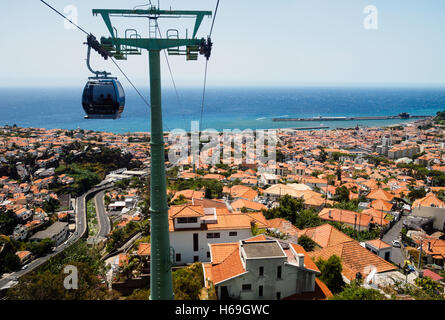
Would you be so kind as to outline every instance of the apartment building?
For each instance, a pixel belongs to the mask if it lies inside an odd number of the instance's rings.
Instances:
[[[252,219],[246,214],[229,213],[227,209],[205,207],[201,205],[185,204],[187,205],[172,206],[169,211],[169,221],[170,245],[174,248],[175,254],[175,265],[183,265],[193,263],[198,261],[205,262],[210,261],[210,252],[208,244],[232,242],[251,237],[251,223]]]
[[[211,262],[203,264],[205,283],[207,287],[212,283],[215,287],[219,300],[233,299],[240,300],[273,300],[306,298],[307,299],[325,299],[332,295],[327,287],[315,277],[321,273],[313,261],[309,258],[303,248],[296,244],[267,238],[262,235],[253,238],[237,242],[216,244],[209,244],[211,255]]]

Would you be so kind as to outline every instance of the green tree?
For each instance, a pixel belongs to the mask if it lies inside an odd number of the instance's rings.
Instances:
[[[201,263],[196,263],[191,266],[187,268],[176,270],[178,271],[173,272],[173,287],[175,298],[175,300],[200,300],[201,292],[204,286],[203,272]]]
[[[418,199],[424,198],[426,196],[426,192],[423,188],[421,189],[415,189],[411,190],[408,194],[408,198],[409,198],[411,202],[413,202]]]
[[[319,279],[324,282],[333,293],[337,293],[341,292],[345,284],[343,280],[342,273],[342,266],[340,257],[336,255],[332,255],[328,260],[324,260],[320,258],[315,262],[317,266],[321,273]]]
[[[338,168],[337,166],[336,172],[336,176],[338,181],[341,181],[342,179],[342,170],[340,166]]]
[[[309,237],[305,235],[303,235],[298,238],[298,244],[302,246],[305,250],[305,251],[310,252],[314,250],[314,249],[317,245],[315,241],[314,241]]]
[[[1,231],[2,229],[5,234],[12,234],[14,229],[17,225],[19,221],[18,220],[16,215],[12,210],[8,210],[6,211],[0,210],[0,229]]]
[[[54,242],[49,238],[45,238],[47,239],[43,239],[39,242],[32,242],[27,244],[27,248],[34,256],[39,257],[45,255],[51,251],[54,244]]]
[[[119,295],[116,291],[109,291],[106,285],[101,279],[105,279],[105,274],[107,270],[98,249],[88,247],[86,243],[82,241],[74,244],[59,254],[51,258],[38,268],[19,278],[19,283],[7,292],[7,297],[11,300],[102,300],[118,299]],[[67,275],[63,272],[66,265],[72,265],[78,268],[78,290],[66,290],[64,287],[64,280]]]
[[[304,200],[300,198],[295,199],[288,195],[286,195],[279,199],[279,205],[278,207],[262,211],[267,219],[282,218],[289,221],[299,229],[304,229],[309,227],[313,227],[321,225],[323,223],[314,209],[305,209]]]
[[[133,293],[129,296],[124,299],[127,300],[143,300],[148,301],[150,298],[150,290],[148,289],[137,289],[133,291]]]
[[[341,186],[341,187],[336,188],[336,192],[334,198],[335,201],[342,202],[348,202],[349,200],[349,196],[350,192],[349,191],[345,186]]]
[[[424,277],[422,278],[416,278],[415,280],[415,284],[420,287],[430,296],[436,298],[443,299],[444,285],[436,281],[429,277]]]
[[[18,256],[13,252],[8,252],[1,256],[0,257],[0,274],[5,273],[12,272],[16,270],[20,267],[20,260]]]
[[[369,289],[362,287],[355,281],[345,287],[344,290],[338,293],[329,299],[332,300],[361,300],[359,301],[368,300],[387,300],[384,294],[377,290],[373,289]]]
[[[57,211],[60,206],[60,202],[56,199],[52,198],[49,198],[49,200],[44,202],[42,208],[44,211],[48,213],[53,213]]]
[[[210,188],[206,188],[205,191],[205,197],[206,199],[210,199],[214,198],[212,196],[212,190]]]

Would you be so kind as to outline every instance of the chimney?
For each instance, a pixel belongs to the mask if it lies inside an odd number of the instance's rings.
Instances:
[[[332,218],[332,213],[330,209],[329,212],[329,218]]]
[[[428,241],[428,251],[431,251],[431,243],[432,242]]]
[[[297,254],[298,262],[297,260],[298,266],[303,268],[304,266],[304,254]]]

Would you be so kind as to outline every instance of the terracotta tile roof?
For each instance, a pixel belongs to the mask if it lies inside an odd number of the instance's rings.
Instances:
[[[150,243],[140,243],[138,247],[138,248],[137,254],[140,256],[150,256],[151,252],[151,247]]]
[[[381,200],[382,200],[390,202],[394,199],[394,196],[388,192],[382,189],[376,189],[378,190],[371,191],[367,196],[368,199]]]
[[[244,214],[223,214],[217,216],[218,223],[214,224],[207,224],[206,227],[207,230],[230,229],[251,229],[251,219],[248,215]]]
[[[239,199],[231,203],[231,207],[236,211],[241,211],[241,209],[245,207],[245,208],[257,211],[264,210],[262,209],[267,210],[267,207],[264,205],[260,203],[244,199]]]
[[[359,213],[351,211],[334,208],[325,208],[319,213],[319,217],[324,220],[331,221],[336,221],[341,223],[345,223],[353,225],[356,224],[362,226],[368,226],[371,222],[372,216],[365,213]]]
[[[434,193],[429,193],[426,197],[419,199],[418,199],[413,203],[412,208],[419,207],[437,207],[444,208],[445,206],[444,202],[438,199]]]
[[[204,207],[205,208],[212,208],[223,209],[227,209],[227,213],[228,211],[227,207],[224,201],[213,199],[201,199],[193,198],[192,200],[192,204],[195,205],[200,205]]]
[[[386,213],[376,209],[372,208],[362,211],[363,214],[367,214],[371,215],[373,219],[373,223],[385,226],[386,225],[390,223],[386,218],[385,220],[386,214]]]
[[[30,251],[17,251],[16,254],[19,258],[21,260],[22,260],[28,256],[32,254],[31,253]]]
[[[236,242],[236,247],[232,247],[234,248],[232,252],[228,254],[225,252],[226,257],[221,261],[220,257],[217,258],[220,262],[216,264],[208,263],[210,264],[205,264],[206,275],[206,280],[210,281],[215,285],[223,281],[244,273],[246,271],[243,266],[242,262],[240,258],[238,245]]]
[[[293,236],[298,235],[298,234],[300,230],[297,228],[290,222],[284,219],[280,218],[277,218],[273,219],[267,220],[268,227],[272,229],[272,228],[279,229],[281,233],[287,234]]]
[[[325,224],[317,227],[308,228],[301,231],[298,235],[300,236],[305,235],[309,237],[318,244],[322,248],[346,242],[353,240],[345,234],[329,224]]]
[[[436,273],[430,270],[426,269],[425,271],[424,269],[423,276],[425,277],[429,277],[434,280],[436,281],[440,281],[444,279],[444,278],[439,275]]]
[[[398,268],[364,248],[357,241],[351,241],[328,247],[308,253],[311,258],[315,261],[319,258],[326,260],[333,255],[336,255],[342,259],[343,273],[349,280],[354,280],[356,276],[356,273],[360,272],[364,277],[367,276],[365,268],[369,266],[376,266],[378,274],[379,273],[395,270]]]
[[[376,240],[371,240],[365,242],[376,248],[379,249],[385,248],[392,247],[391,245],[379,239],[374,239]]]
[[[180,197],[181,195],[185,197],[186,199],[190,199],[194,198],[201,199],[205,197],[205,193],[201,191],[189,190],[183,190],[175,193],[174,198],[173,196],[172,201],[174,201]]]
[[[284,300],[326,300],[334,295],[332,293],[329,289],[320,279],[316,278],[315,279],[315,288],[314,292],[305,292],[298,294],[292,295],[283,299]]]
[[[445,259],[445,240],[435,239],[426,239],[422,241],[422,246],[423,250],[426,254],[434,256],[434,258],[439,259]]]
[[[202,177],[204,179],[214,179],[219,181],[222,180],[226,179],[225,177],[219,174],[207,174]]]
[[[205,215],[204,213],[204,209],[202,206],[198,205],[191,205],[187,204],[185,205],[175,206],[171,206],[169,211],[169,215],[171,219],[175,218],[194,217],[201,217]]]
[[[259,212],[250,212],[245,214],[250,217],[252,222],[256,224],[258,228],[263,229],[268,228],[268,224],[267,220],[262,212],[261,211]]]
[[[231,188],[227,188],[228,193],[234,198],[242,198],[253,201],[258,195],[258,193],[250,187],[242,185],[236,185]]]
[[[183,172],[180,176],[181,178],[186,179],[194,179],[199,177],[199,175],[195,173],[191,172]]]
[[[266,235],[265,237],[262,233],[261,235],[255,236],[246,240],[243,241],[248,242],[252,242],[261,241],[265,241],[267,240]]]
[[[379,199],[377,200],[373,200],[371,203],[371,207],[376,209],[379,210],[387,211],[387,212],[391,211],[391,210],[393,206],[390,202]]]
[[[211,243],[210,248],[212,263],[215,264],[220,264],[236,250],[238,250],[239,246],[240,245],[236,242],[232,243],[226,243],[212,244]]]

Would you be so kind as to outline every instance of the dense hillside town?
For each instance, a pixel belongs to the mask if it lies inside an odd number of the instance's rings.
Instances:
[[[279,299],[350,299],[359,294],[370,299],[443,299],[445,246],[445,161],[443,157],[445,139],[440,118],[386,127],[325,130],[305,130],[281,129],[276,131],[276,158],[264,163],[258,159],[237,163],[225,159],[215,164],[189,161],[167,162],[170,243],[174,253],[172,259],[175,295],[176,299],[264,300]],[[96,252],[102,272],[92,271],[109,299],[142,299],[148,297],[150,270],[150,196],[148,192],[150,169],[150,135],[146,133],[116,134],[83,130],[50,130],[14,126],[0,127],[0,271],[1,294],[14,298],[26,296],[26,282],[31,283],[36,270],[43,270],[71,251]],[[166,159],[175,142],[165,133]],[[248,141],[241,139],[241,146],[233,146],[232,155],[237,147],[246,153]],[[223,149],[222,141],[217,147]]]

